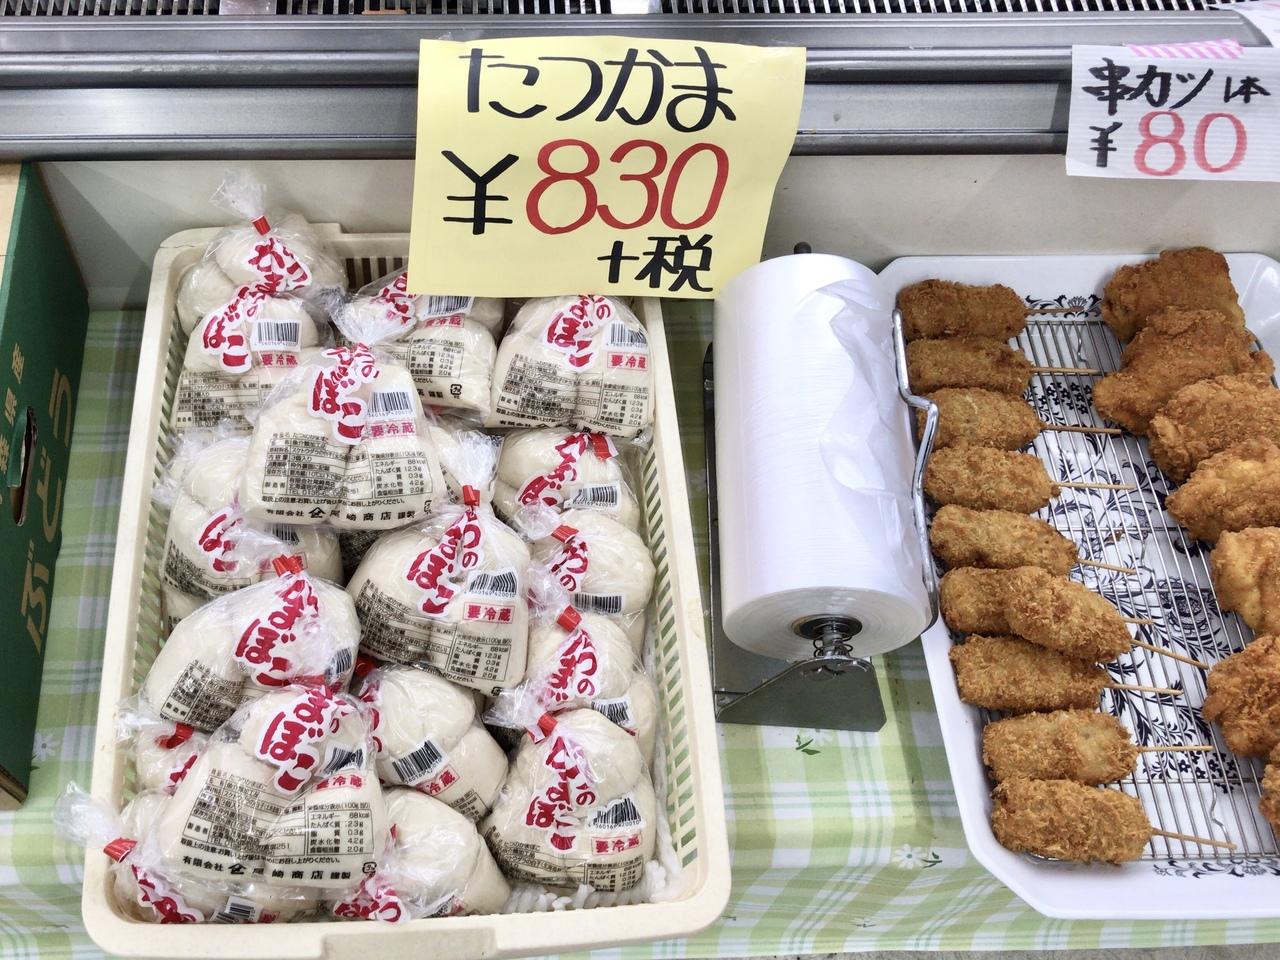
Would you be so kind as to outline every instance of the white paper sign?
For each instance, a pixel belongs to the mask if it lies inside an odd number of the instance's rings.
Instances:
[[[1071,175],[1121,178],[1280,181],[1280,50],[1265,48],[1246,49],[1233,41],[1207,41],[1199,43],[1134,47],[1082,46],[1074,47],[1066,171]]]
[[[1234,3],[1216,8],[1239,14],[1246,19],[1265,35],[1271,46],[1280,46],[1280,0],[1246,0],[1246,2]]]

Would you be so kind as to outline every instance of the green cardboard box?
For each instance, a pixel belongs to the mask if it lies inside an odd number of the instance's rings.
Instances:
[[[0,266],[0,473],[6,486],[0,506],[0,701],[6,708],[0,730],[0,809],[16,808],[26,799],[53,589],[54,567],[61,543],[61,528],[73,422],[88,316],[87,293],[47,194],[33,165],[0,165],[0,236],[7,237]]]

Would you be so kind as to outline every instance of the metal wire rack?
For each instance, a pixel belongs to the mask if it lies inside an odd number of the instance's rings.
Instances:
[[[1038,515],[1080,546],[1081,557],[1137,569],[1136,575],[1077,566],[1078,579],[1114,603],[1127,616],[1153,619],[1155,624],[1137,626],[1138,638],[1211,664],[1243,648],[1253,635],[1235,614],[1222,613],[1211,581],[1207,546],[1193,541],[1163,508],[1170,485],[1150,459],[1146,438],[1044,431],[1031,446],[1054,479],[1132,485],[1132,490],[1067,489]],[[1140,799],[1153,825],[1159,830],[1236,842],[1234,852],[1159,836],[1151,838],[1144,860],[1237,863],[1280,857],[1280,841],[1258,809],[1262,763],[1230,753],[1217,728],[1204,721],[1200,711],[1206,692],[1205,670],[1136,647],[1106,668],[1117,682],[1180,690],[1183,696],[1104,690],[1102,709],[1118,716],[1144,746],[1206,744],[1213,750],[1201,753],[1141,752],[1136,771],[1115,787]],[[1096,294],[1060,299],[1061,315],[1031,316],[1016,344],[1036,366],[1119,370],[1121,352],[1117,340],[1098,315]],[[1095,427],[1108,426],[1092,407],[1092,376],[1069,373],[1036,373],[1027,397],[1046,423]],[[984,723],[1000,718],[999,712],[981,711]],[[1051,303],[1029,302],[1029,308],[1054,307]],[[952,631],[953,643],[964,639]]]

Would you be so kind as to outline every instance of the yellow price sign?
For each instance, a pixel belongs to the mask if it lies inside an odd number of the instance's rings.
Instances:
[[[416,163],[408,276],[411,290],[503,297],[590,293],[710,298],[727,279],[758,261],[775,184],[794,142],[804,89],[804,49],[605,36],[421,42]]]

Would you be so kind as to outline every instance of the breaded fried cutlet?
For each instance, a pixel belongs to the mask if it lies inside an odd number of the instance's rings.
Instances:
[[[1168,307],[1217,310],[1244,323],[1244,318],[1225,258],[1219,253],[1204,246],[1184,249],[1162,251],[1156,259],[1121,267],[1105,287],[1101,308],[1102,318],[1122,342],[1128,341],[1145,326],[1150,316]]]
[[[1265,768],[1261,786],[1261,793],[1259,808],[1276,833],[1280,835],[1280,746],[1277,746],[1270,755],[1268,764]]]
[[[1102,690],[1110,683],[1108,674],[1094,663],[1069,657],[1014,636],[974,636],[950,649],[949,655],[956,677],[958,691],[962,701],[982,708],[1019,713],[1068,709],[1097,709]]]
[[[898,292],[897,305],[902,314],[904,336],[906,340],[960,336],[989,337],[1006,342],[1024,330],[1027,306],[1014,290],[1002,285],[979,286],[938,279],[928,279],[903,288]]]
[[[1079,561],[1077,545],[1044,521],[1025,515],[1001,510],[977,511],[955,505],[947,505],[936,511],[930,530],[930,540],[934,551],[948,568],[963,567],[1004,568],[1036,566],[1064,576]]]
[[[1023,513],[1032,513],[1042,508],[1062,491],[1051,479],[1042,462],[1032,454],[963,444],[939,449],[932,453],[923,480],[924,493],[937,505],[955,504],[981,510],[1002,509]]]
[[[1098,662],[1107,662],[1132,649],[1133,639],[1119,612],[1109,601],[1077,582],[1032,567],[1020,569],[1009,581],[1005,589],[1005,614],[1011,632],[1030,641],[1073,657]]]
[[[983,760],[996,782],[1017,778],[1041,780],[1065,779],[1088,785],[1096,785],[1117,781],[1133,773],[1139,752],[1128,731],[1116,717],[1090,710],[1061,710],[1048,713],[1033,713],[1007,718],[988,724],[983,730]]]
[[[935,449],[961,444],[991,447],[1008,450],[1015,450],[1031,442],[1043,430],[1043,423],[1032,408],[1021,398],[978,388],[944,388],[925,396],[938,406],[939,417]],[[923,430],[925,411],[917,411],[918,427]]]
[[[1138,859],[1144,853],[1154,832],[1139,800],[1118,790],[1087,786],[1068,780],[1011,779],[998,784],[993,793],[992,827],[997,840],[1009,850],[1064,860],[1118,863]]]
[[[1215,664],[1207,676],[1208,694],[1202,708],[1203,718],[1220,725],[1229,748],[1235,753],[1247,756],[1266,757],[1280,742],[1280,637],[1269,635],[1258,637],[1241,651]]]
[[[1210,556],[1212,582],[1222,611],[1235,611],[1256,634],[1280,634],[1280,527],[1257,527],[1222,534]]]
[[[1263,385],[1270,384],[1275,365],[1264,350],[1255,350],[1255,339],[1239,319],[1216,311],[1171,308],[1155,313],[1123,351],[1121,370],[1096,382],[1092,397],[1099,412],[1131,433],[1144,435],[1151,419],[1178,390],[1189,384],[1219,375],[1239,375]]]
[[[1169,513],[1197,540],[1216,541],[1223,533],[1280,524],[1280,446],[1265,440],[1252,440],[1236,444],[1200,462],[1187,481],[1167,497],[1166,504]]]
[[[945,623],[954,631],[966,634],[1006,634],[1011,633],[1005,613],[1005,588],[1010,577],[1019,567],[1013,570],[961,567],[948,571],[941,579],[939,586],[940,609]]]
[[[938,339],[919,339],[906,344],[909,383],[914,393],[925,394],[944,388],[980,388],[1021,397],[1028,387],[1033,367],[1023,354],[999,340],[983,337],[954,337]]]
[[[1245,377],[1224,376],[1197,382],[1179,390],[1151,420],[1148,431],[1150,453],[1157,466],[1175,483],[1183,482],[1199,462],[1241,441],[1260,439],[1280,444],[1280,390],[1261,385]]]

